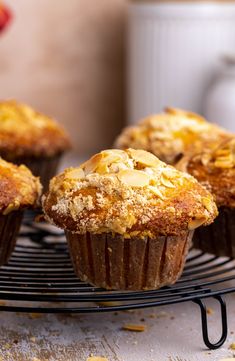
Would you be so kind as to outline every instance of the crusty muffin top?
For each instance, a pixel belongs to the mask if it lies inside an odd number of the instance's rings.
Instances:
[[[178,163],[177,168],[183,170],[192,174],[195,178],[212,192],[216,200],[217,206],[226,206],[234,208],[235,206],[235,136],[234,138],[223,141],[210,149],[206,149],[198,154],[193,156],[186,156]]]
[[[131,126],[124,129],[115,142],[115,147],[122,149],[128,148],[143,149],[151,152],[162,160],[169,164],[175,164],[179,159],[183,155],[187,152],[195,152],[204,147],[206,143],[216,142],[220,139],[228,136],[229,134],[226,130],[206,121],[204,118],[197,114],[179,109],[167,108],[164,113],[149,116],[141,121],[135,126]]]
[[[217,214],[217,209],[211,194],[204,188],[190,175],[179,171],[161,161],[151,153],[141,150],[128,149],[124,151],[113,149],[100,152],[79,167],[65,169],[64,172],[53,178],[50,183],[49,191],[43,198],[43,205],[46,218],[51,222],[64,229],[74,232],[83,234],[87,232],[97,233],[108,232],[119,233],[126,237],[137,236],[142,237],[146,236],[153,237],[159,234],[179,234],[182,230],[193,229],[203,224],[210,224]]]
[[[0,158],[0,213],[4,215],[16,210],[36,206],[38,200],[41,193],[41,185],[38,178],[32,175],[31,171],[27,167],[23,165],[18,166],[8,162]]]
[[[49,157],[64,151],[70,147],[70,143],[68,135],[60,125],[50,118],[37,112],[27,105],[21,104],[13,100],[0,101],[0,154],[7,159],[13,159],[18,156],[44,156]]]

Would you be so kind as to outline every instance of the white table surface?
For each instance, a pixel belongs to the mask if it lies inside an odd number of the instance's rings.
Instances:
[[[79,315],[37,315],[1,312],[0,328],[0,360],[9,361],[71,361],[85,361],[90,354],[97,356],[105,356],[110,361],[217,361],[228,357],[232,357],[235,352],[229,349],[230,344],[235,342],[235,294],[227,297],[229,320],[229,332],[227,341],[219,350],[210,351],[205,348],[202,340],[199,308],[191,302],[166,307],[137,310],[133,313],[127,312]],[[208,315],[211,338],[213,340],[219,339],[220,329],[216,305],[211,302],[207,302],[215,313]],[[121,330],[126,323],[145,324],[147,328],[144,332],[139,333]]]
[[[235,356],[235,352],[228,347],[235,341],[235,294],[226,296],[228,311],[229,330],[227,341],[219,350],[213,351],[207,350],[203,343],[201,332],[201,324],[199,307],[191,302],[168,306],[142,310],[137,310],[133,312],[124,312],[100,314],[66,315],[55,315],[51,314],[41,315],[1,312],[0,317],[0,361],[84,361],[90,355],[107,357],[108,361],[217,361],[230,357]],[[213,310],[208,316],[208,322],[211,339],[215,342],[220,336],[220,317],[218,304],[212,300],[206,300],[207,305]],[[125,331],[121,329],[126,323],[141,324],[146,325],[146,330],[140,333]],[[77,164],[76,160],[70,160],[66,159],[66,164]]]

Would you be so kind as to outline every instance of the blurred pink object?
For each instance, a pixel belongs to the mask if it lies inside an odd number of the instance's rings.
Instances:
[[[10,10],[4,3],[0,2],[0,33],[8,26],[11,21],[12,17],[12,14]]]

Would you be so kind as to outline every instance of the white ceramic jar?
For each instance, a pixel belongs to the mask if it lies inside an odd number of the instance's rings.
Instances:
[[[222,66],[216,79],[210,88],[208,94],[205,99],[204,113],[207,119],[216,123],[222,126],[235,133],[235,56],[231,57],[224,59],[223,66]]]
[[[159,112],[167,105],[184,108],[201,113],[204,96],[213,77],[217,60],[221,55],[233,49],[235,42],[235,2],[231,1],[211,2],[196,1],[192,2],[181,1],[167,2],[138,0],[129,3],[128,30],[128,45],[127,78],[128,88],[127,94],[128,116],[128,122],[133,123],[142,117],[154,112]]]

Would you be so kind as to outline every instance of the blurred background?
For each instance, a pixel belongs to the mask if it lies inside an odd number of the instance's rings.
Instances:
[[[8,29],[0,34],[0,98],[14,98],[27,103],[39,110],[54,117],[66,127],[72,137],[76,153],[82,156],[111,146],[115,138],[125,123],[134,123],[142,117],[154,112],[160,112],[164,106],[172,106],[181,107],[204,114],[210,119],[235,131],[233,116],[235,109],[235,1],[196,1],[120,0],[68,0],[6,0],[2,3],[6,4],[14,16]],[[224,54],[228,58],[221,68],[221,58]]]
[[[66,126],[72,137],[75,149],[79,154],[91,153],[101,148],[110,147],[115,136],[120,130],[124,121],[125,88],[124,79],[124,33],[127,1],[123,0],[101,0],[97,1],[87,0],[39,0],[8,0],[3,3],[8,6],[13,14],[12,22],[0,37],[0,98],[15,98],[30,104],[37,109],[55,117]]]

